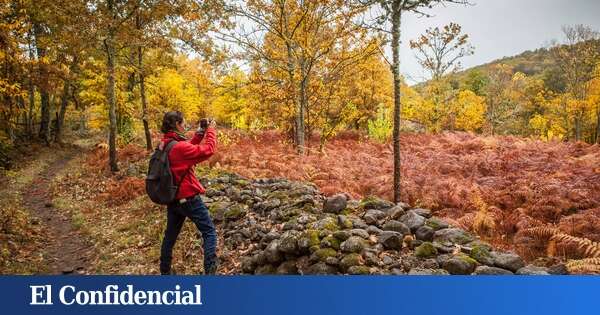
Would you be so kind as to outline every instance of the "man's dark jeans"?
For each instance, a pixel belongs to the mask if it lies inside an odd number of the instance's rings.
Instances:
[[[184,203],[176,202],[167,206],[167,224],[161,248],[160,267],[161,274],[169,274],[171,271],[172,251],[182,227],[187,216],[196,226],[201,233],[203,238],[204,258],[204,269],[206,270],[217,263],[216,250],[217,237],[215,228],[210,217],[206,206],[199,196],[198,196]]]

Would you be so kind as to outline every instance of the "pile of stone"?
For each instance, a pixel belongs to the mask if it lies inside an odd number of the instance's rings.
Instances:
[[[563,264],[549,268],[526,265],[521,257],[513,253],[499,251],[464,230],[451,226],[441,218],[433,216],[430,210],[412,207],[403,203],[395,204],[372,196],[361,200],[351,200],[343,193],[325,199],[314,185],[282,179],[267,179],[249,180],[234,174],[223,174],[209,179],[202,179],[207,188],[205,200],[223,238],[226,255],[237,255],[241,261],[238,272],[249,274],[368,274],[459,275],[542,275],[567,273]]]

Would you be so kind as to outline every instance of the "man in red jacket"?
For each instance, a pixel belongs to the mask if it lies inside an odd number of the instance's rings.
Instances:
[[[173,111],[165,114],[161,129],[164,137],[159,145],[160,150],[173,140],[178,141],[172,148],[168,156],[174,181],[180,185],[175,202],[168,205],[167,210],[167,223],[161,249],[160,266],[160,274],[171,274],[172,250],[186,218],[190,218],[202,234],[204,253],[204,266],[205,274],[215,274],[218,266],[218,260],[216,254],[217,237],[215,229],[206,206],[199,196],[206,191],[195,175],[193,166],[207,159],[215,152],[216,144],[215,124],[212,120],[206,129],[199,128],[192,139],[188,141],[185,136],[185,121],[181,112]],[[204,139],[204,143],[200,142]]]

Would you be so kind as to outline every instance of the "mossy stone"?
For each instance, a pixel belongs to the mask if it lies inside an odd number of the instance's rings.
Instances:
[[[364,261],[364,260],[360,254],[356,253],[350,253],[352,254],[348,254],[342,258],[340,262],[340,266],[345,270],[346,270],[353,266],[363,265]]]
[[[334,257],[337,255],[337,251],[331,248],[321,248],[313,253],[314,256],[318,258],[319,261],[325,262],[328,257]]]
[[[481,246],[477,245],[473,247],[470,253],[470,257],[482,264],[492,266],[494,263],[493,257],[492,257],[488,248],[484,246]]]
[[[430,242],[425,242],[415,248],[415,253],[414,253],[416,257],[424,258],[428,258],[437,256],[438,252],[435,246]]]
[[[428,218],[425,222],[425,226],[426,225],[434,229],[434,230],[438,230],[449,227],[448,223],[441,219],[437,217],[430,217],[432,218]]]
[[[347,272],[352,275],[366,275],[370,274],[370,271],[369,267],[365,266],[351,266],[348,270]]]
[[[310,229],[305,231],[305,235],[308,237],[309,241],[309,246],[313,246],[318,245],[320,244],[319,235],[319,231]]]
[[[224,218],[227,220],[235,220],[239,219],[244,216],[246,211],[242,206],[238,205],[234,205],[225,210],[224,214]]]
[[[339,240],[333,236],[326,236],[320,243],[321,247],[327,247],[332,248],[338,250],[340,249],[340,240]]]
[[[469,264],[476,265],[478,265],[478,262],[474,259],[466,255],[462,254],[458,255],[457,254],[456,258],[460,259]]]

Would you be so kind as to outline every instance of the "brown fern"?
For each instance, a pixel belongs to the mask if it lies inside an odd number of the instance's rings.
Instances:
[[[534,239],[546,241],[550,240],[555,234],[559,233],[561,232],[557,229],[553,227],[547,226],[538,226],[540,227],[536,227],[525,229],[521,232],[525,235],[533,237]]]
[[[560,232],[556,232],[552,237],[552,239],[563,242],[569,243],[573,243],[577,245],[578,249],[582,251],[586,257],[591,258],[600,258],[600,243],[592,241],[590,239],[572,236],[568,234]]]
[[[548,226],[543,226],[541,227],[536,227],[523,230],[523,234],[528,235],[536,239],[548,241],[551,243],[554,241],[573,244],[588,258],[600,258],[600,243],[591,240],[586,238],[577,237],[564,233],[554,227]]]
[[[594,273],[600,273],[600,258],[586,258],[578,260],[572,260],[566,263],[567,270],[571,273],[587,273],[585,274]]]

